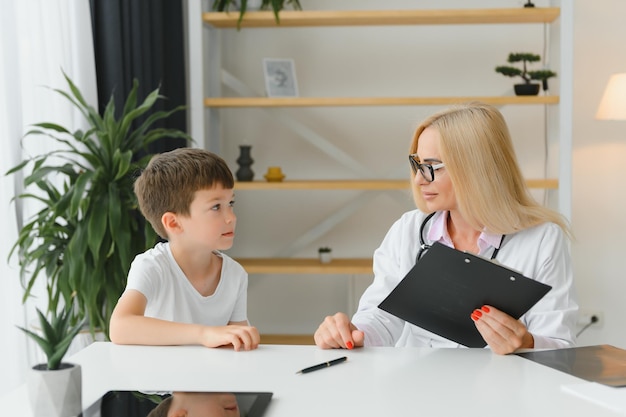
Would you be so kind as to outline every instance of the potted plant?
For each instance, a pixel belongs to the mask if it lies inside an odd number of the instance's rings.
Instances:
[[[82,408],[82,377],[80,365],[68,363],[62,361],[72,341],[81,329],[83,324],[81,321],[71,325],[72,313],[71,304],[70,307],[62,309],[60,313],[52,312],[50,321],[38,308],[37,311],[41,335],[33,331],[17,326],[39,345],[47,358],[47,362],[35,365],[27,375],[27,383],[28,395],[33,415],[63,417],[80,415]]]
[[[239,17],[237,25],[239,30],[243,18],[248,8],[255,0],[240,0],[240,6],[237,5],[237,0],[214,0],[212,7],[214,11],[228,11],[231,6],[236,9],[239,8]],[[271,8],[274,13],[275,19],[278,24],[280,23],[279,12],[284,8],[286,4],[291,4],[294,10],[302,10],[299,0],[260,0],[260,10],[269,10]]]
[[[330,263],[332,260],[332,249],[329,247],[320,247],[318,250],[319,259],[321,263]]]
[[[134,176],[146,165],[150,157],[147,151],[147,145],[163,137],[188,137],[183,131],[151,127],[154,123],[181,109],[148,113],[161,97],[157,88],[141,102],[137,101],[138,83],[136,79],[119,117],[115,117],[115,107],[113,99],[108,102],[102,116],[88,103],[73,82],[64,74],[70,91],[54,90],[71,102],[84,117],[90,127],[85,131],[79,130],[73,131],[54,123],[38,123],[23,139],[55,140],[62,148],[58,150],[29,157],[7,172],[7,175],[26,170],[23,181],[25,192],[15,198],[39,201],[43,207],[24,224],[9,255],[18,254],[25,300],[31,295],[34,283],[45,275],[49,312],[56,312],[62,300],[65,306],[75,302],[72,324],[86,317],[92,334],[102,330],[107,338],[110,315],[125,286],[127,273],[134,257],[156,243],[156,235],[148,223],[143,221],[138,213],[136,198],[133,191]]]
[[[510,77],[520,76],[524,81],[524,83],[514,85],[515,95],[537,95],[541,86],[537,83],[531,83],[532,80],[542,81],[544,90],[547,90],[547,80],[558,75],[550,70],[528,70],[527,63],[537,62],[541,59],[540,55],[529,53],[510,53],[508,59],[508,63],[515,63],[522,62],[522,69],[512,66],[496,66],[495,71],[503,75]]]

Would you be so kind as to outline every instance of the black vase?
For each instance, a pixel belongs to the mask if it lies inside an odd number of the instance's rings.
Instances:
[[[250,153],[251,151],[251,146],[247,145],[240,145],[240,155],[236,161],[239,167],[235,174],[238,181],[252,181],[254,177],[254,173],[250,167],[254,161],[251,157]]]

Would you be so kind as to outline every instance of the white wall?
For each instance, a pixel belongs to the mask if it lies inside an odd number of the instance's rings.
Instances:
[[[623,236],[626,231],[626,188],[624,184],[626,169],[626,121],[600,121],[593,118],[609,76],[616,72],[626,72],[626,50],[624,46],[626,30],[622,20],[626,14],[626,2],[618,0],[597,0],[593,2],[579,0],[575,1],[574,109],[573,202],[573,227],[577,239],[572,248],[577,283],[582,310],[602,311],[605,323],[597,329],[591,328],[578,340],[582,344],[608,343],[626,348],[626,275],[624,264],[626,247]]]
[[[493,72],[494,66],[504,64],[509,52],[528,51],[543,53],[543,25],[466,26],[330,28],[222,31],[223,67],[260,94],[264,92],[262,57],[294,58],[301,96],[511,95],[513,81]],[[626,33],[620,25],[626,6],[619,0],[580,1],[575,2],[575,46],[573,228],[578,240],[571,246],[582,309],[602,313],[603,323],[598,329],[590,328],[581,338],[580,343],[611,343],[626,347],[626,334],[622,331],[625,313],[619,299],[625,288],[618,289],[619,234],[625,197],[621,193],[619,157],[626,153],[626,122],[602,122],[592,119],[609,73],[625,70],[626,52],[619,48]],[[268,166],[280,165],[289,179],[322,178],[359,178],[359,174],[344,167],[276,120],[286,116],[321,134],[368,169],[371,178],[404,178],[407,174],[406,153],[414,125],[438,108],[420,106],[416,107],[333,108],[226,110],[222,112],[223,155],[235,172],[239,144],[251,144],[256,178],[261,179]],[[310,228],[350,202],[359,193],[352,191],[239,191],[236,196],[239,224],[232,256],[275,256],[292,253],[290,245]],[[349,285],[354,285],[358,294],[372,277],[253,275],[250,280],[249,318],[265,333],[312,333],[325,315],[353,308]],[[336,257],[370,257],[395,218],[414,206],[407,192],[389,192],[380,194],[370,193],[371,198],[358,210],[329,233],[294,253],[297,257],[314,257],[318,246],[332,246]],[[530,178],[543,176],[545,119],[543,106],[506,106],[501,109],[510,126],[525,174]],[[467,8],[464,0],[428,1],[389,0],[383,3],[371,0],[353,1],[301,0],[305,9],[352,8],[356,9]],[[519,0],[480,0],[471,7],[517,7],[526,2]],[[599,169],[593,178],[580,168],[590,162]],[[559,72],[556,54],[547,64]],[[548,1],[534,1],[539,7]],[[599,220],[591,217],[600,210]],[[222,93],[233,94],[227,87]]]

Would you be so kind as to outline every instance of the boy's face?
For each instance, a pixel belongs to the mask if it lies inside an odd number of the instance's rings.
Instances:
[[[241,413],[238,406],[237,400],[234,394],[226,393],[179,393],[173,395],[176,401],[172,403],[168,416],[177,417],[240,417]],[[176,398],[177,396],[182,398]]]
[[[234,193],[232,189],[225,189],[220,184],[215,187],[196,191],[191,205],[189,216],[178,216],[178,221],[183,229],[182,235],[187,244],[191,244],[198,247],[203,247],[209,250],[225,250],[231,248],[233,244],[236,219],[233,209],[234,201]]]

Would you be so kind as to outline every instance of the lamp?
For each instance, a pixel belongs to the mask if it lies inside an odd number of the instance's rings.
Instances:
[[[596,114],[596,119],[605,120],[626,120],[626,73],[618,73],[611,76],[605,90]]]

